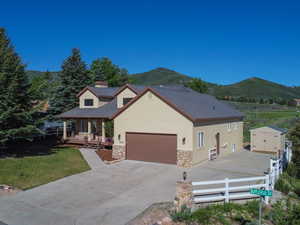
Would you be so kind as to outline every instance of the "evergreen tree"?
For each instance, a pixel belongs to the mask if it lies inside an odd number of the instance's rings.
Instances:
[[[78,99],[76,96],[78,93],[80,91],[89,84],[92,82],[89,76],[88,72],[86,68],[86,64],[82,61],[79,49],[72,49],[72,55],[65,60],[62,65],[62,70],[59,74],[60,78],[60,83],[57,87],[54,94],[50,100],[50,113],[53,115],[58,114],[71,109],[78,105]]]
[[[102,57],[104,58],[93,60],[91,67],[90,72],[93,83],[96,81],[103,80],[107,81],[109,86],[115,87],[117,86],[121,86],[128,82],[128,74],[127,70],[119,68],[117,65],[113,64],[111,60],[106,57]]]
[[[39,131],[35,125],[35,121],[33,117],[32,100],[29,90],[30,87],[27,76],[25,72],[25,67],[22,63],[20,58],[15,51],[3,28],[0,28],[0,146],[9,147],[12,145],[17,144],[26,140],[32,140],[33,135]]]
[[[288,139],[291,140],[293,145],[292,148],[293,152],[292,156],[292,160],[295,164],[297,166],[298,172],[298,177],[300,177],[300,122],[298,119],[294,127],[290,130]]]
[[[52,90],[53,87],[52,76],[50,72],[46,71],[46,72],[39,76],[34,77],[31,82],[31,85],[29,90],[34,100],[38,100],[39,101],[48,99]]]
[[[194,78],[189,82],[188,82],[186,86],[198,92],[202,93],[206,93],[208,92],[208,88],[205,82],[203,81],[199,78]]]

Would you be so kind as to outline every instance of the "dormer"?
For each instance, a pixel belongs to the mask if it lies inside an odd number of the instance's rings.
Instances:
[[[87,89],[80,95],[79,100],[79,108],[98,108],[99,106],[99,98],[93,93],[89,90]]]
[[[102,106],[113,99],[113,96],[107,96],[106,94],[108,87],[107,82],[103,81],[96,81],[95,83],[95,87],[87,87],[82,90],[77,96],[79,99],[79,108],[97,108]]]
[[[119,90],[120,91],[116,94],[117,100],[117,108],[121,108],[133,99],[137,94],[137,92],[128,85],[125,86]]]

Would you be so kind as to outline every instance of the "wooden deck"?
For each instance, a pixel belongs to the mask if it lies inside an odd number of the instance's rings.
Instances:
[[[82,146],[94,148],[109,147],[110,147],[114,144],[113,143],[112,141],[101,142],[103,141],[97,140],[90,140],[90,141],[83,139],[76,138],[70,137],[68,137],[64,142],[68,144],[80,145]],[[112,138],[107,138],[110,139],[112,140]]]

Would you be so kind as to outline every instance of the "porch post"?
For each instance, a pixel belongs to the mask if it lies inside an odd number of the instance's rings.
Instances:
[[[102,119],[102,127],[101,125],[102,131],[102,142],[105,142],[106,138],[105,133],[105,126],[104,119]]]
[[[66,140],[67,138],[67,123],[65,120],[63,123],[63,140]]]
[[[91,141],[91,135],[92,125],[91,120],[88,119],[88,141]]]

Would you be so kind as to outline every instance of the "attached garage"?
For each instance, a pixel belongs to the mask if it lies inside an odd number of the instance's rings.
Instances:
[[[126,132],[126,158],[130,160],[137,160],[142,161],[163,163],[172,164],[177,164],[177,136],[173,134],[139,133],[130,133]]]

